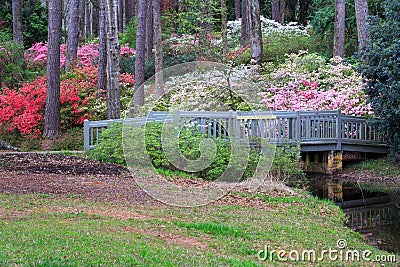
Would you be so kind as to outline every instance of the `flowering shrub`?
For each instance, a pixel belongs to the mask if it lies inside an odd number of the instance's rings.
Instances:
[[[172,78],[165,82],[166,96],[158,102],[155,109],[160,110],[203,110],[223,111],[232,108],[244,111],[251,109],[278,110],[342,110],[343,114],[359,116],[372,115],[374,110],[366,103],[367,98],[363,91],[364,83],[361,75],[354,70],[351,65],[346,64],[337,58],[331,59],[328,63],[323,57],[303,52],[299,54],[290,54],[285,63],[276,67],[271,63],[267,64],[260,70],[255,67],[238,66],[229,72],[216,69],[202,72],[194,72]],[[147,94],[145,109],[153,106],[154,100],[153,95]],[[228,86],[226,73],[230,73]]]
[[[367,96],[362,91],[364,83],[361,75],[354,70],[351,65],[345,64],[338,58],[334,58],[328,63],[320,56],[304,53],[290,55],[286,62],[275,69],[270,73],[269,78],[264,81],[264,88],[260,94],[262,98],[261,102],[268,110],[330,110],[341,109],[344,114],[360,116],[367,115],[372,115],[373,111],[370,105],[366,103]]]
[[[304,35],[308,36],[307,30],[303,26],[299,26],[296,22],[291,22],[285,25],[283,25],[273,20],[268,19],[262,16],[261,17],[261,29],[263,38],[270,37],[268,36],[277,34],[284,35]],[[241,32],[241,19],[236,20],[227,22],[227,30],[228,38],[234,40],[238,45],[240,40]]]
[[[44,124],[44,116],[46,93],[46,76],[40,76],[32,82],[23,84],[19,91],[15,90],[7,89],[0,93],[0,125],[2,130],[11,131],[18,130],[20,134],[25,136],[38,137]],[[63,129],[67,129],[77,125],[82,125],[85,119],[100,118],[95,116],[106,114],[105,105],[101,105],[105,108],[94,113],[92,109],[98,101],[105,103],[106,99],[97,99],[97,68],[91,65],[77,68],[63,76],[60,84],[61,124]],[[133,87],[134,81],[132,76],[128,74],[121,74],[120,78],[120,82],[123,89],[129,88]]]
[[[29,65],[45,66],[47,58],[47,43],[41,42],[39,43],[35,43],[32,47],[28,49],[24,56]],[[78,60],[78,66],[85,66],[94,65],[95,62],[97,62],[99,54],[98,53],[98,46],[97,42],[79,47],[77,52]],[[129,58],[135,54],[135,50],[126,46],[120,48],[120,56],[123,58]],[[61,66],[65,66],[67,49],[65,44],[60,45],[60,60]]]

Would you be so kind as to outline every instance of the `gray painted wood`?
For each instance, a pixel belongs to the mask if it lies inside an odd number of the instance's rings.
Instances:
[[[256,111],[246,112],[235,111],[223,112],[193,111],[176,111],[172,113],[164,112],[150,112],[146,118],[130,118],[123,120],[85,121],[84,126],[84,150],[92,149],[99,141],[99,135],[102,130],[112,123],[125,123],[133,126],[138,125],[143,125],[148,122],[172,120],[179,121],[179,125],[195,125],[203,133],[210,137],[222,138],[229,136],[239,140],[243,140],[252,137],[260,137],[273,144],[300,144],[302,151],[350,150],[348,151],[387,153],[388,149],[384,137],[368,124],[367,118],[351,116],[343,116],[340,111],[332,111]]]

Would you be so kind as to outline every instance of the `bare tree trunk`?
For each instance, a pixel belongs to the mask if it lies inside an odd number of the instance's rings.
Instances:
[[[296,21],[296,7],[297,9],[298,0],[286,0],[286,6],[284,15],[287,21],[292,22],[292,21]]]
[[[140,0],[134,0],[134,13],[135,15],[134,16],[138,17],[138,1]]]
[[[49,0],[49,4],[48,11],[49,9],[48,32],[48,45],[47,68],[47,88],[46,97],[45,118],[45,122],[43,136],[49,138],[54,138],[60,135],[61,131],[60,118],[60,38],[62,14],[62,0]]]
[[[94,28],[93,25],[94,9],[93,1],[90,1],[89,9],[90,9],[89,26],[89,28],[90,36],[94,37],[93,28]]]
[[[251,33],[251,39],[252,55],[252,59],[256,64],[261,65],[262,57],[262,37],[261,28],[260,13],[260,9],[259,0],[251,0]]]
[[[251,0],[242,0],[242,10],[241,29],[241,46],[243,47],[249,44],[250,38],[251,21],[250,20],[250,8],[249,1]]]
[[[152,0],[153,9],[154,29],[155,59],[155,75],[156,95],[156,99],[162,97],[164,93],[163,78],[163,72],[162,74],[163,66],[162,41],[161,15],[160,4],[160,0]]]
[[[125,32],[127,22],[126,15],[126,0],[121,0],[122,2],[122,12],[121,10],[122,14],[122,32]]]
[[[299,3],[300,7],[299,8],[299,20],[298,18],[299,23],[304,24],[302,25],[307,25],[308,22],[307,22],[309,15],[309,9],[312,2],[312,0],[303,0],[299,1]]]
[[[93,1],[92,14],[92,19],[91,17],[92,23],[92,30],[93,36],[98,37],[99,35],[99,6],[100,8],[99,0],[98,0],[94,2]]]
[[[107,30],[105,10],[106,6],[106,0],[100,0],[99,13],[99,51],[98,74],[98,90],[99,88],[98,97],[105,97],[107,90]]]
[[[63,12],[62,18],[61,31],[63,32],[67,31],[68,19],[69,2],[67,1],[63,1],[63,8],[62,6]]]
[[[368,0],[354,0],[355,4],[356,18],[357,23],[358,37],[359,49],[361,49],[367,45],[370,40],[368,21]]]
[[[153,27],[153,15],[152,0],[148,0],[146,4],[147,4],[146,15],[146,24],[145,33],[146,37],[145,46],[145,61],[147,61],[151,59],[153,55],[153,36],[154,32]]]
[[[13,27],[13,39],[14,41],[22,46],[23,46],[23,41],[22,22],[22,9],[21,0],[12,0],[12,7]]]
[[[212,9],[210,5],[212,4],[210,0],[199,0],[200,16],[201,16],[199,26],[199,44],[200,52],[199,50],[200,55],[206,55],[209,47],[209,40],[208,35],[211,30],[211,26],[212,27],[210,22],[213,14],[211,9]]]
[[[135,15],[135,13],[134,0],[127,0],[126,7],[126,23],[129,23],[131,20]]]
[[[89,0],[85,0],[84,18],[84,27],[85,35],[84,35],[86,39],[88,39],[90,35],[90,13]]]
[[[240,0],[234,0],[235,10],[235,20],[239,20],[237,19],[241,18],[241,4]]]
[[[68,26],[67,49],[67,54],[65,68],[68,72],[71,68],[75,67],[77,59],[77,54],[79,38],[79,0],[71,0],[70,2],[69,11]]]
[[[118,29],[117,18],[118,0],[107,0],[106,10],[107,32],[107,47],[108,51],[107,56],[107,99],[108,119],[120,119],[120,99],[119,76],[119,55],[120,49],[118,41]]]
[[[82,19],[80,19],[79,26],[79,34],[82,38],[86,38],[85,25],[85,1],[87,0],[79,0],[80,2],[79,7],[80,5],[79,16],[80,18],[84,18]]]
[[[144,89],[142,85],[144,82],[144,76],[145,54],[145,48],[146,36],[145,32],[146,26],[146,8],[147,8],[145,0],[137,0],[138,14],[138,19],[136,39],[136,48],[135,71],[135,90],[134,99],[135,111],[138,111],[140,107],[144,105]]]
[[[279,13],[280,15],[280,1],[278,0],[271,0],[271,4],[272,10],[271,9],[272,20],[274,20],[278,22],[279,22],[280,17]]]
[[[344,54],[345,34],[345,0],[335,0],[335,20],[334,39],[334,43],[333,56],[338,56],[344,58]]]
[[[222,39],[223,53],[225,56],[228,52],[228,48],[227,31],[227,11],[226,0],[221,0],[221,14],[222,32]]]
[[[279,18],[279,22],[282,24],[286,23],[285,22],[285,0],[280,0],[280,7],[279,12],[280,10]]]
[[[285,14],[285,0],[271,0],[272,12],[272,20],[274,20],[282,24],[284,24]]]

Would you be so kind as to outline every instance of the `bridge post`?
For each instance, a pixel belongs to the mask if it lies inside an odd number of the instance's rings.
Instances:
[[[296,122],[295,135],[296,141],[300,143],[301,137],[301,111],[296,111]]]
[[[90,149],[90,143],[89,138],[90,140],[89,133],[89,120],[85,119],[84,122],[84,150],[87,151]]]
[[[332,151],[328,152],[327,159],[327,172],[330,173],[342,170],[343,154],[344,153],[340,150],[341,151]]]
[[[309,152],[305,152],[305,161],[304,170],[308,172],[314,172],[325,173],[330,174],[334,172],[342,169],[342,151],[311,151]]]
[[[341,110],[339,109],[337,110],[336,125],[336,130],[337,146],[336,150],[339,151],[343,150],[342,149],[342,125]]]

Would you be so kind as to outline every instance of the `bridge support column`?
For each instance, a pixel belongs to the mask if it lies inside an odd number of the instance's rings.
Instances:
[[[342,169],[342,165],[343,155],[342,151],[325,151],[321,152],[305,152],[305,162],[304,167],[305,171],[310,172],[328,173],[332,173],[336,171],[340,171]]]
[[[343,154],[343,152],[341,151],[330,151],[328,155],[328,159],[327,160],[328,162],[327,171],[331,173],[332,172],[338,171],[342,170]]]

